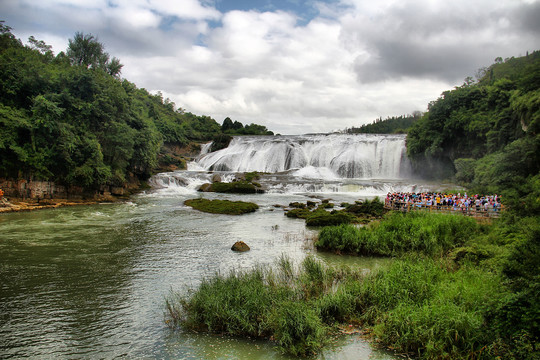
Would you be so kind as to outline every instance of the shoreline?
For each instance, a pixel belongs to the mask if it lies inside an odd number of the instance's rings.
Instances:
[[[43,199],[39,200],[31,199],[12,199],[9,202],[6,198],[0,199],[0,214],[7,213],[31,211],[47,209],[52,209],[61,207],[85,205],[92,205],[104,203],[113,203],[121,201],[122,199],[111,197],[107,197],[100,199],[90,199],[86,200],[76,199]]]

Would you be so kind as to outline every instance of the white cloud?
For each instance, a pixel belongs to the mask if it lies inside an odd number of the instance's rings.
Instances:
[[[348,0],[315,2],[320,14],[306,23],[297,15],[282,11],[231,11],[223,14],[210,5],[212,1],[182,0],[87,0],[44,0],[40,2],[4,0],[0,5],[8,24],[27,37],[32,35],[63,49],[76,30],[94,34],[105,44],[107,52],[119,58],[124,65],[123,77],[151,91],[160,91],[183,108],[196,114],[213,116],[219,123],[227,116],[244,123],[260,123],[279,133],[319,132],[360,125],[378,118],[422,110],[444,90],[450,89],[482,66],[488,66],[497,55],[506,58],[538,49],[540,2],[511,0],[462,0],[450,1],[418,0]]]
[[[167,15],[172,15],[180,17],[178,18],[199,19],[219,19],[221,14],[215,8],[204,6],[197,0],[184,0],[180,1],[176,0],[149,0],[148,4],[150,8],[154,9],[158,12]]]

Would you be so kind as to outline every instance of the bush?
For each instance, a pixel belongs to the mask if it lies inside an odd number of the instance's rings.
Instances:
[[[262,273],[259,269],[249,273],[231,273],[227,276],[217,275],[210,279],[205,279],[196,291],[188,298],[174,297],[168,301],[169,313],[176,319],[181,320],[184,326],[190,329],[208,331],[214,333],[225,333],[230,335],[267,336],[270,332],[268,325],[261,316],[272,306],[273,297],[269,289],[264,283]]]
[[[355,203],[357,204],[347,206],[346,209],[347,212],[352,213],[356,215],[369,215],[377,217],[381,217],[384,213],[384,203],[380,201],[378,197],[376,197],[372,200],[366,200],[360,203]]]
[[[279,346],[284,352],[297,356],[305,356],[314,354],[324,345],[331,329],[323,322],[326,318],[331,322],[329,306],[326,307],[324,320],[321,316],[317,304],[329,304],[331,300],[319,302],[319,298],[328,296],[333,285],[339,282],[337,276],[342,274],[325,266],[311,257],[306,258],[296,271],[288,257],[281,257],[275,270],[261,266],[247,272],[232,271],[226,276],[216,275],[209,279],[204,279],[201,285],[195,290],[190,290],[185,294],[171,293],[167,300],[167,306],[169,317],[166,321],[171,325],[179,325],[192,330],[264,338],[274,338]],[[334,302],[335,306],[343,309],[339,316],[345,318],[347,308]]]

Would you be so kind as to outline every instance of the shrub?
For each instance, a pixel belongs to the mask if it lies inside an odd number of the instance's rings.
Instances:
[[[189,298],[175,297],[168,301],[169,312],[173,318],[181,321],[185,327],[195,330],[204,330],[215,333],[225,333],[231,335],[264,336],[269,334],[268,324],[264,321],[261,315],[268,311],[272,304],[273,298],[269,288],[264,284],[262,271],[260,269],[247,273],[238,273],[232,272],[227,276],[216,275],[212,278],[203,280],[197,291],[192,293]]]
[[[312,355],[324,345],[330,329],[324,322],[317,304],[329,304],[332,300],[320,302],[317,299],[328,295],[329,291],[337,281],[336,275],[343,275],[325,266],[311,257],[307,258],[296,271],[290,260],[283,256],[279,261],[275,270],[260,266],[247,272],[232,271],[226,276],[216,275],[209,279],[204,279],[199,287],[184,294],[171,293],[167,300],[167,306],[169,317],[166,321],[170,324],[179,325],[191,330],[236,335],[268,338],[273,337],[284,352],[297,356]],[[340,318],[346,317],[346,307],[341,306]],[[324,312],[330,314],[329,305]],[[325,318],[331,319],[329,315]]]
[[[376,197],[372,200],[366,200],[362,202],[357,203],[353,205],[346,206],[346,211],[352,213],[356,215],[369,215],[373,216],[378,217],[382,216],[384,212],[384,203],[380,201],[378,197]]]
[[[295,208],[295,209],[290,210],[285,213],[286,216],[292,218],[300,218],[305,219],[309,216],[311,215],[311,211],[308,209],[299,208]]]

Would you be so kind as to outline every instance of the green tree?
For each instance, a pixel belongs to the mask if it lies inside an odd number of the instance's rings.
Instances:
[[[119,76],[121,69],[123,66],[116,57],[111,60],[109,54],[105,52],[103,44],[99,42],[97,38],[90,34],[84,34],[78,31],[75,35],[74,39],[70,39],[67,52],[67,56],[73,65],[83,66],[87,68],[97,69],[101,69],[113,76]]]

